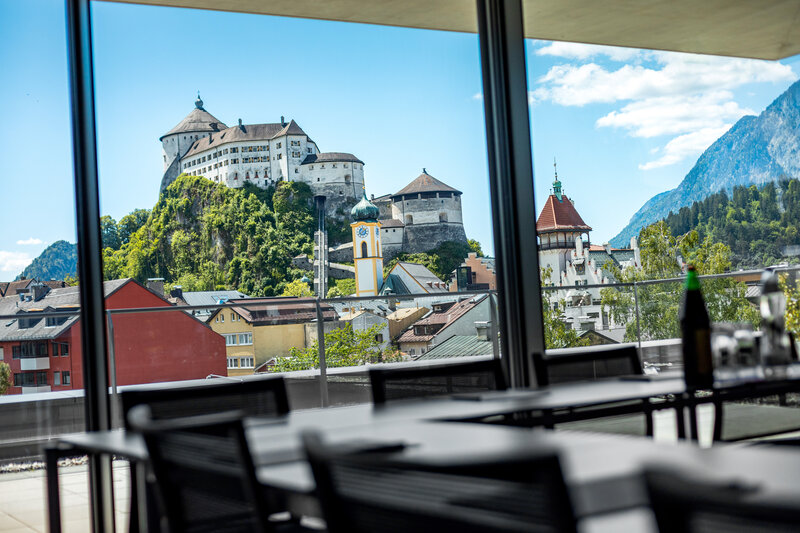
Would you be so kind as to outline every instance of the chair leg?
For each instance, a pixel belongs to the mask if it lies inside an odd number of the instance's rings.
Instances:
[[[48,447],[45,452],[47,486],[49,531],[52,533],[61,533],[60,493],[59,489],[58,468],[58,460],[60,456],[60,451],[55,447]]]
[[[646,427],[645,435],[652,438],[654,435],[654,430],[653,411],[650,403],[648,399],[644,401],[643,409],[645,417]]]
[[[722,440],[723,418],[723,407],[721,401],[716,400],[713,402],[714,408],[714,412],[715,416],[714,423],[713,442],[717,442]]]

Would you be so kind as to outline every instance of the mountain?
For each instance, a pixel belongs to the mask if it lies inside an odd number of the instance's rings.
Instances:
[[[675,189],[658,194],[645,203],[633,216],[626,227],[610,241],[613,246],[625,246],[643,227],[653,223],[680,209],[717,192],[723,191],[730,192],[737,186],[762,185],[780,180],[800,177],[800,81],[797,81],[777,98],[758,116],[746,116],[742,118],[703,153],[681,183]]]
[[[63,280],[68,276],[76,277],[77,261],[77,252],[76,245],[62,240],[53,243],[49,246],[23,270],[18,279],[22,277],[29,278],[36,278],[42,280]]]

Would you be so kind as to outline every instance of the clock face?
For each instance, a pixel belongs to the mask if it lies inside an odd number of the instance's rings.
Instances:
[[[357,229],[356,233],[358,237],[364,238],[368,236],[369,231],[366,227],[362,226]]]

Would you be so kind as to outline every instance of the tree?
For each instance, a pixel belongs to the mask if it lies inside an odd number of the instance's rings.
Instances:
[[[106,214],[100,217],[102,244],[104,248],[110,248],[113,250],[118,250],[121,244],[116,220]]]
[[[135,209],[130,213],[122,218],[117,225],[120,245],[126,244],[134,233],[145,224],[150,215],[151,211],[147,209]]]
[[[725,273],[731,268],[731,250],[726,244],[715,242],[708,235],[701,242],[698,232],[693,230],[674,238],[668,225],[662,220],[643,229],[640,234],[639,243],[642,263],[640,268],[630,267],[621,270],[616,264],[609,262],[604,266],[614,280],[624,283],[639,283],[645,281],[683,277],[681,264],[677,261],[679,256],[687,263],[694,264],[699,274],[704,275]],[[602,311],[607,312],[614,322],[626,325],[625,341],[636,341],[638,332],[643,340],[656,340],[680,337],[678,315],[683,289],[681,280],[655,284],[640,284],[635,288],[604,288],[600,290]],[[748,322],[757,327],[759,321],[758,311],[745,298],[746,286],[742,283],[730,278],[702,280],[702,290],[711,321]],[[638,328],[636,317],[637,302],[639,315]]]
[[[281,295],[282,296],[305,297],[310,297],[314,295],[307,283],[301,280],[294,280],[294,281],[287,283]]]
[[[544,329],[545,333],[545,348],[550,349],[584,346],[588,345],[588,340],[580,338],[577,331],[562,319],[565,305],[564,300],[558,300],[556,296],[552,299],[547,296],[557,292],[543,291],[542,305]],[[551,285],[552,267],[541,268],[540,275],[540,279],[542,286]]]
[[[327,298],[340,298],[349,296],[356,293],[356,286],[355,279],[351,279],[346,279],[334,280],[333,286],[328,291]]]
[[[477,255],[477,257],[484,257],[484,254],[481,248],[481,244],[476,240],[472,239],[468,239],[468,244],[472,252],[475,252]]]
[[[0,361],[0,396],[6,394],[9,388],[12,384],[11,377],[12,376],[10,367],[7,363]]]
[[[337,328],[324,335],[326,367],[358,366],[367,363],[394,362],[401,361],[402,357],[395,348],[388,348],[382,351],[380,347],[381,343],[376,338],[383,328],[383,324],[376,324],[365,330],[353,330],[351,323],[344,326]],[[272,372],[286,372],[319,368],[319,346],[317,340],[310,347],[302,349],[294,347],[290,349],[290,357],[278,358]]]

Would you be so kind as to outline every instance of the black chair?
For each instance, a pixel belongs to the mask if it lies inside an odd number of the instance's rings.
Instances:
[[[289,413],[289,405],[284,378],[279,376],[264,379],[240,381],[218,380],[209,381],[199,385],[189,385],[179,384],[168,387],[160,384],[143,386],[121,391],[120,396],[123,419],[126,429],[132,429],[129,425],[129,414],[136,406],[147,405],[150,410],[149,416],[154,420],[163,421],[201,415],[207,415],[234,410],[245,416],[279,416]],[[136,469],[131,468],[131,531],[138,529],[138,497],[134,488],[136,484]],[[158,490],[147,490],[147,508],[152,509],[156,504]],[[160,525],[152,520],[153,514],[149,513],[148,530],[159,531]]]
[[[242,381],[211,380],[201,385],[184,386],[179,384],[168,388],[161,385],[140,387],[121,392],[120,397],[125,424],[127,424],[129,410],[138,405],[149,405],[153,420],[162,420],[229,411],[240,411],[245,416],[280,416],[289,413],[289,407],[286,386],[282,376]]]
[[[431,465],[402,461],[388,453],[341,453],[325,446],[316,434],[304,434],[304,445],[317,485],[316,489],[328,530],[332,533],[437,533],[456,530],[461,533],[526,532],[572,533],[576,531],[575,519],[557,455],[550,453],[532,459],[516,460],[503,459],[493,462],[436,468]]]
[[[633,345],[607,348],[590,348],[565,355],[547,355],[535,354],[534,359],[537,381],[540,386],[583,381],[591,381],[606,378],[644,374],[637,348]],[[649,401],[618,402],[619,403],[599,408],[587,408],[570,410],[568,418],[577,421],[584,419],[592,419],[581,422],[569,423],[570,428],[598,431],[609,431],[615,433],[653,436],[653,420]],[[644,429],[642,427],[640,415],[644,412]]]
[[[300,526],[298,522],[270,522],[270,515],[279,510],[271,509],[256,478],[255,468],[248,447],[242,422],[242,413],[234,411],[166,420],[155,420],[148,405],[139,405],[129,412],[129,424],[132,430],[141,432],[147,445],[151,465],[159,491],[159,507],[171,533],[298,532],[311,530]]]
[[[628,375],[642,375],[643,371],[636,346],[631,345],[603,349],[590,348],[567,355],[550,356],[537,354],[534,358],[538,386],[569,382],[594,380],[604,378]]]
[[[781,504],[754,500],[758,487],[733,483],[726,484],[690,479],[671,470],[651,468],[645,471],[645,478],[651,504],[660,533],[783,533],[796,532],[800,526],[800,506],[795,502]]]
[[[505,376],[499,358],[474,362],[393,368],[370,368],[370,379],[372,388],[373,404],[380,405],[388,401],[446,395],[456,393],[465,393],[495,390],[503,390],[507,388]]]

